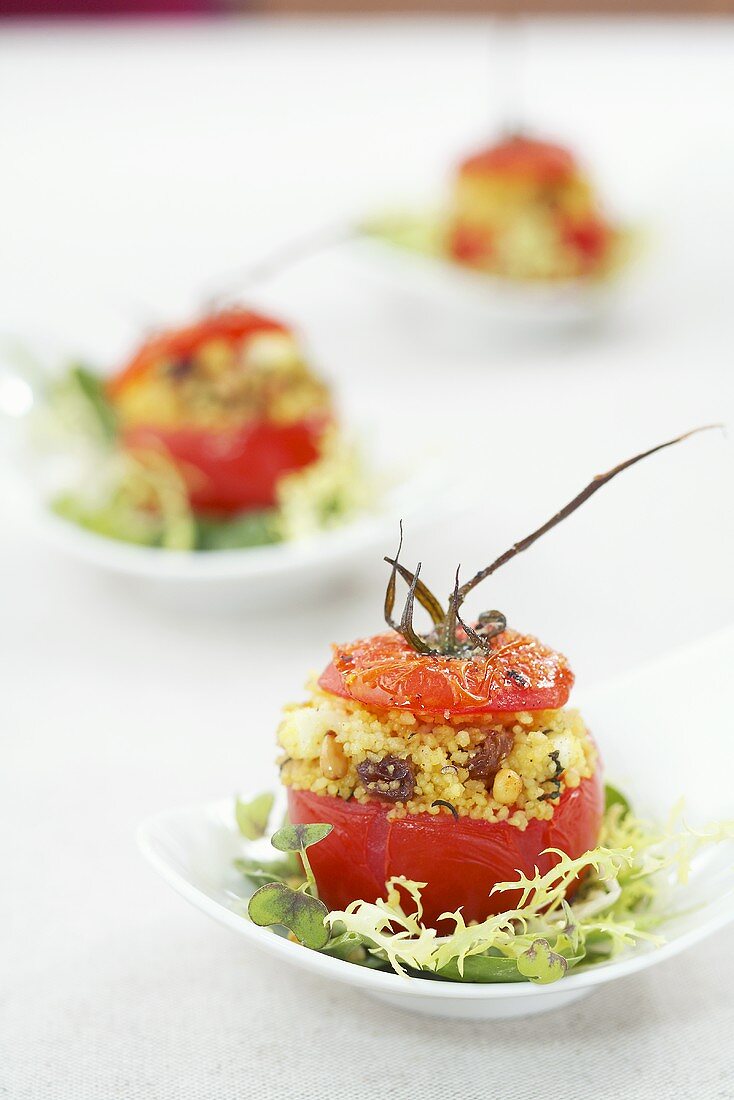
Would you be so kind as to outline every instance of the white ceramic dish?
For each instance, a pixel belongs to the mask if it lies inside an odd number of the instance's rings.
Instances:
[[[48,503],[60,489],[77,481],[72,458],[37,455],[19,432],[0,475],[0,491],[18,517],[27,522],[34,534],[71,558],[108,573],[132,580],[156,595],[195,605],[203,600],[209,608],[216,603],[256,604],[316,594],[355,574],[370,560],[378,562],[396,543],[401,518],[411,534],[462,510],[465,503],[453,490],[449,478],[449,464],[436,452],[417,459],[397,461],[402,473],[390,472],[386,480],[393,482],[379,492],[375,506],[344,525],[299,540],[270,546],[205,552],[174,551],[138,546],[97,535],[55,514]],[[385,468],[385,460],[369,454],[365,457],[369,469]]]
[[[49,503],[60,492],[85,481],[92,459],[82,444],[78,454],[66,441],[42,443],[34,437],[28,414],[43,401],[43,374],[34,357],[30,366],[17,366],[17,354],[0,347],[0,495],[17,517],[29,525],[34,534],[68,556],[97,569],[129,579],[159,597],[190,603],[250,605],[314,595],[357,573],[370,560],[378,562],[396,543],[401,518],[412,535],[461,511],[471,498],[471,488],[458,489],[451,483],[448,454],[433,446],[416,457],[396,450],[373,424],[350,424],[350,437],[359,441],[367,472],[386,487],[378,490],[375,506],[344,525],[299,540],[270,546],[203,552],[172,551],[129,544],[93,533],[55,514]],[[42,340],[37,362],[60,362],[64,358],[51,339]]]
[[[134,546],[99,536],[55,515],[41,499],[32,516],[37,533],[63,552],[100,569],[150,582],[158,588],[205,590],[208,599],[215,588],[226,594],[236,593],[265,601],[276,595],[280,602],[297,592],[303,592],[303,585],[328,585],[355,572],[368,559],[379,560],[396,542],[401,518],[412,533],[459,504],[450,502],[444,468],[437,462],[430,461],[386,491],[376,509],[334,529],[301,540],[263,547],[205,552],[181,552]]]
[[[514,328],[527,326],[544,330],[556,327],[563,329],[597,324],[607,316],[622,292],[627,293],[629,272],[601,281],[576,279],[553,283],[513,281],[474,271],[459,264],[391,243],[378,237],[364,236],[355,239],[351,245],[351,254],[361,266],[373,269],[396,291],[416,291],[440,307],[453,304],[473,311],[498,324]]]
[[[569,1005],[607,982],[648,969],[674,956],[734,920],[734,857],[732,844],[720,845],[695,862],[685,894],[687,913],[666,926],[664,947],[639,947],[613,962],[574,972],[553,986],[455,984],[421,980],[370,970],[321,955],[248,922],[243,915],[251,889],[231,864],[244,845],[234,825],[232,799],[217,803],[160,814],[140,827],[139,842],[144,855],[171,886],[204,912],[274,957],[327,979],[342,982],[393,1005],[420,1014],[479,1020],[509,1018],[538,1013]],[[712,706],[705,713],[716,713],[717,694],[722,702],[734,656],[734,628],[594,691],[578,700],[603,749],[608,775],[619,781],[642,811],[662,816],[681,794],[688,793],[688,819],[697,823],[734,816],[728,768],[707,775],[706,789],[690,790],[690,730],[680,716],[697,712],[697,685],[705,681]],[[697,731],[697,749],[701,752],[705,741],[726,752],[734,733],[729,710],[720,709],[723,718]]]

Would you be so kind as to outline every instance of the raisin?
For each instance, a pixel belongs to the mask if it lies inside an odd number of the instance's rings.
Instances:
[[[413,769],[409,761],[389,754],[379,761],[365,760],[357,765],[357,771],[368,793],[382,799],[395,802],[408,800],[414,792],[415,784]]]
[[[194,364],[192,359],[188,357],[184,357],[174,361],[167,366],[167,372],[168,376],[175,380],[180,380],[186,377],[194,371]]]
[[[503,730],[499,732],[492,732],[472,755],[467,765],[470,777],[483,782],[489,786],[493,780],[504,758],[510,751],[514,742],[514,736],[511,731]]]

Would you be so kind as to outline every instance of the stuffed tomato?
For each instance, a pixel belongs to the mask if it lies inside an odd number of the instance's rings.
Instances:
[[[326,823],[332,827],[308,852],[320,896],[329,909],[343,912],[352,902],[372,902],[386,895],[386,882],[401,876],[419,886],[423,924],[450,932],[452,922],[441,917],[459,911],[467,924],[522,907],[528,900],[518,879],[550,873],[564,855],[575,860],[598,846],[604,811],[602,769],[596,745],[579,712],[566,706],[575,680],[566,658],[534,637],[509,628],[503,612],[483,611],[472,625],[462,618],[464,600],[475,588],[570,515],[610,481],[640,461],[691,436],[705,427],[653,446],[597,476],[552,517],[461,584],[458,572],[446,607],[420,579],[420,562],[413,573],[399,562],[402,538],[395,558],[384,559],[391,567],[383,611],[391,632],[333,647],[333,656],[305,703],[288,706],[279,730],[281,778],[286,787],[292,824]],[[393,617],[398,576],[409,586],[401,617]],[[420,633],[413,623],[416,600],[431,619],[431,629]],[[565,887],[568,898],[578,883]]]
[[[469,157],[460,164],[455,178],[448,244],[449,251],[457,262],[505,277],[523,279],[560,279],[602,274],[611,267],[618,235],[603,213],[594,190],[568,149],[522,136],[512,136]]]
[[[327,822],[333,832],[309,853],[321,898],[330,909],[344,909],[353,899],[372,901],[385,895],[385,881],[397,875],[426,884],[422,891],[425,923],[441,928],[440,915],[460,909],[467,923],[516,906],[519,893],[492,894],[494,884],[551,869],[558,858],[550,848],[577,857],[597,844],[603,809],[601,769],[596,747],[579,713],[565,707],[574,678],[565,658],[533,638],[505,628],[487,640],[482,650],[458,627],[451,652],[418,653],[399,633],[385,634],[334,649],[334,656],[306,703],[288,708],[279,730],[282,779],[288,789],[289,816],[293,823]]]
[[[334,420],[328,389],[310,371],[291,332],[278,322],[243,309],[232,309],[212,316],[192,326],[160,334],[144,345],[125,369],[108,384],[108,395],[116,413],[123,447],[133,452],[160,451],[175,464],[185,483],[191,507],[202,513],[227,515],[275,505],[280,479],[313,464],[320,456],[325,433]]]

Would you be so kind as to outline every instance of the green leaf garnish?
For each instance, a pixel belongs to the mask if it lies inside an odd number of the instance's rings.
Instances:
[[[278,925],[287,928],[304,945],[316,950],[324,948],[329,939],[329,931],[325,923],[329,911],[322,902],[306,893],[293,890],[280,882],[271,882],[255,892],[250,899],[248,906],[248,913],[253,923],[262,926]]]
[[[265,835],[274,802],[274,795],[268,791],[257,796],[247,804],[238,798],[235,808],[236,821],[240,832],[246,839],[253,840],[261,838]]]
[[[304,852],[306,848],[324,839],[329,835],[333,828],[332,824],[315,823],[311,824],[285,825],[275,833],[271,839],[272,846],[282,852]]]
[[[101,432],[105,439],[111,441],[117,436],[117,417],[106,395],[102,379],[87,368],[81,365],[76,365],[70,369],[70,375],[88,402],[97,420]]]
[[[530,947],[517,958],[517,969],[521,975],[538,984],[549,984],[556,981],[565,976],[568,966],[565,958],[552,950],[547,940],[539,937],[532,943]]]
[[[234,866],[256,885],[278,882],[290,888],[318,897],[315,879],[305,849],[323,839],[333,830],[331,825],[318,823],[309,825],[285,825],[272,836],[271,842],[276,849],[286,854],[284,859],[264,861],[246,855],[234,861]],[[273,796],[267,794],[258,796],[249,805],[237,800],[235,811],[240,832],[249,839],[257,839],[264,834],[273,803]]]
[[[435,972],[437,976],[447,980],[471,983],[502,983],[521,982],[526,980],[518,970],[517,960],[503,956],[498,953],[491,955],[482,955],[470,956],[466,959],[460,972],[457,960],[453,959]]]
[[[235,859],[234,864],[235,868],[243,874],[251,882],[258,887],[267,883],[280,882],[294,888],[299,886],[302,881],[302,875],[293,874],[291,869],[285,861],[274,861],[269,863],[245,859]]]
[[[103,379],[82,364],[73,364],[63,379],[55,385],[52,400],[58,398],[66,404],[70,412],[72,402],[82,407],[89,429],[107,443],[111,442],[116,438],[118,429],[116,414],[106,395]]]
[[[104,380],[83,364],[73,362],[65,373],[45,383],[45,406],[41,442],[69,445],[77,448],[80,442],[93,445],[96,451],[107,456],[118,434],[117,415],[107,396]]]
[[[631,812],[631,805],[625,795],[612,785],[608,783],[604,787],[605,795],[605,812],[609,810],[612,806],[619,805],[622,807],[622,812],[626,814]]]
[[[350,963],[425,979],[471,982],[533,982],[544,985],[561,979],[572,967],[587,967],[605,961],[640,942],[662,943],[655,931],[671,917],[671,876],[684,883],[693,858],[702,849],[734,838],[734,821],[692,830],[681,820],[679,808],[664,830],[636,818],[624,795],[609,787],[599,846],[576,859],[554,849],[558,862],[551,870],[497,884],[492,893],[520,895],[518,907],[467,926],[460,911],[443,914],[442,921],[453,921],[453,931],[442,936],[422,923],[421,893],[426,884],[397,877],[387,881],[385,897],[372,903],[356,899],[343,911],[327,912],[317,898],[315,881],[305,849],[329,836],[332,827],[321,823],[283,827],[273,838],[274,846],[287,854],[285,859],[267,865],[244,859],[240,867],[255,882],[270,881],[253,896],[255,923],[284,925],[308,945]],[[319,921],[325,922],[332,935],[325,937]],[[292,925],[305,912],[304,927]],[[578,887],[570,901],[566,896],[571,886]]]
[[[252,512],[222,520],[197,517],[197,549],[207,551],[250,548],[271,545],[282,540],[278,525],[278,512],[274,509]]]

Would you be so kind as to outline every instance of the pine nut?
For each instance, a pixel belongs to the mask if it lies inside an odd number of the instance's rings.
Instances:
[[[322,745],[320,755],[320,766],[322,774],[329,780],[341,780],[348,772],[348,762],[341,745],[337,742],[335,733],[329,732],[325,735]]]
[[[522,793],[523,785],[521,778],[514,770],[507,768],[501,768],[495,776],[492,789],[492,795],[495,801],[508,806],[514,804]]]

